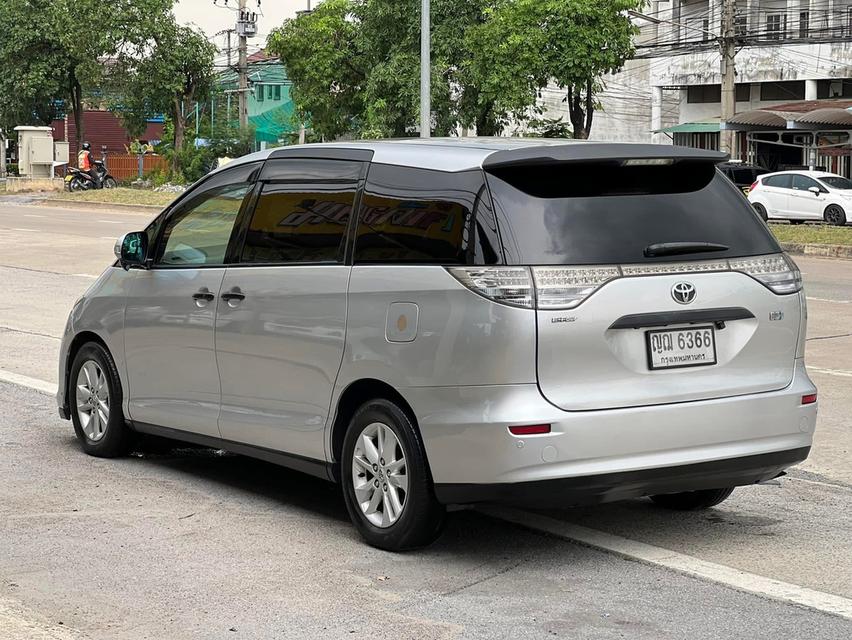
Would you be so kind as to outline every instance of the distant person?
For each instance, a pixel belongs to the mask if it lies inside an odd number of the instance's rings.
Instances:
[[[92,159],[91,150],[91,146],[89,142],[83,142],[81,150],[78,155],[78,168],[82,171],[88,173],[92,179],[96,187],[100,187],[99,180],[99,175]]]

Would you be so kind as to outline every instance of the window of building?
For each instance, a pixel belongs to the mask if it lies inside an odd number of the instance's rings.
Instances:
[[[766,38],[772,40],[783,40],[786,36],[786,13],[768,13],[766,16],[765,26],[766,24]]]
[[[784,100],[782,101],[803,100],[805,96],[805,81],[783,81],[781,82],[765,82],[760,84],[760,100],[765,101]]]
[[[281,89],[281,85],[275,85],[274,88],[274,100],[276,101],[280,101],[282,93]]]
[[[798,34],[799,38],[807,38],[809,33],[809,29],[810,15],[809,11],[803,11],[799,13],[799,23]]]
[[[721,103],[721,85],[694,85],[687,87],[687,103]],[[735,86],[736,102],[748,102],[750,99],[751,88],[750,84],[738,84]]]
[[[498,260],[495,223],[489,206],[482,172],[477,170],[455,173],[373,164],[369,171],[367,187],[362,201],[356,236],[355,263],[464,264],[495,264]]]
[[[748,25],[747,16],[743,15],[737,15],[734,20],[735,32],[735,36],[743,36],[747,35],[748,29]]]
[[[340,262],[344,259],[344,242],[356,194],[361,163],[330,160],[275,160],[274,181],[264,185],[254,213],[248,227],[240,262],[258,264],[274,264]]]
[[[267,91],[266,98],[272,100],[273,98],[273,86],[271,85],[267,85]]]
[[[256,99],[259,103],[264,101],[265,92],[264,94],[264,85],[257,85],[256,88]]]

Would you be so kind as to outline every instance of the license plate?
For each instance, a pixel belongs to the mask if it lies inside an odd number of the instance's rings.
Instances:
[[[712,325],[679,329],[650,330],[646,332],[646,338],[649,369],[654,370],[713,365],[717,363],[715,339],[715,329]]]

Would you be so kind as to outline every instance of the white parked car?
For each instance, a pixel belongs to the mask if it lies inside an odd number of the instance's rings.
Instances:
[[[748,199],[764,220],[775,219],[784,219],[798,224],[807,220],[824,221],[830,224],[841,226],[852,220],[852,181],[839,175],[816,171],[786,171],[761,175],[751,187],[748,194]]]

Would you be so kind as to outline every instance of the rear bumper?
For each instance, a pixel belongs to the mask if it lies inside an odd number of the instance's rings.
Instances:
[[[564,495],[572,504],[574,489],[597,496],[591,502],[640,495],[706,488],[708,482],[716,487],[759,482],[806,458],[816,424],[817,404],[801,405],[802,396],[817,391],[805,372],[804,361],[798,360],[791,385],[778,391],[692,402],[599,411],[564,412],[546,401],[535,384],[468,387],[409,388],[401,390],[415,412],[440,500],[447,502],[463,502],[531,496],[540,490]],[[550,423],[551,434],[518,437],[509,433],[508,426]],[[552,489],[538,483],[557,481]]]
[[[753,484],[777,477],[788,467],[806,459],[810,447],[687,465],[528,482],[493,484],[435,484],[436,498],[444,504],[489,503],[494,502],[529,507],[564,507],[602,503],[664,493],[722,488]]]

